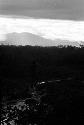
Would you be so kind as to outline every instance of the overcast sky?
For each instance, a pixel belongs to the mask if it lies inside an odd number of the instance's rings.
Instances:
[[[51,40],[55,42],[56,42],[57,39],[63,40],[67,40],[73,42],[73,41],[77,41],[79,44],[82,40],[84,43],[84,0],[0,0],[0,40],[1,42],[9,40],[9,41],[14,40],[11,42],[18,41],[19,43],[19,44],[23,45],[25,40],[28,41],[32,41],[32,38],[33,36],[30,37],[29,33],[39,36],[42,38]],[[42,40],[36,40],[40,43],[37,43],[37,45],[46,45],[47,43],[40,41]],[[14,33],[17,33],[17,35],[14,35]],[[31,46],[33,43],[34,42],[31,42]],[[24,35],[24,33],[26,33],[28,34]],[[52,41],[51,43],[53,45],[54,45]],[[16,44],[15,42],[14,45]],[[30,43],[25,43],[28,44]],[[26,19],[25,17],[26,15]],[[23,32],[23,36],[22,34]],[[22,43],[21,41],[22,39]]]
[[[84,20],[84,0],[0,0],[0,15],[8,15],[25,16],[33,17],[42,18],[48,18],[59,19],[63,19],[80,20]]]

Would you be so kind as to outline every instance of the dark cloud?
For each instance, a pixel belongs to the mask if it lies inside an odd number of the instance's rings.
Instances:
[[[69,19],[80,20],[84,20],[84,0],[0,0],[0,14],[10,14],[19,15],[32,16],[37,17],[52,18],[60,18]]]

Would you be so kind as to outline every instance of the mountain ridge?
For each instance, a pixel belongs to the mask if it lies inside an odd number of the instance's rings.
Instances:
[[[82,41],[79,42],[75,41],[74,42],[67,40],[63,40],[59,39],[53,40],[47,39],[43,37],[36,34],[28,33],[27,32],[21,33],[16,33],[15,32],[7,34],[6,38],[8,39],[4,41],[0,44],[7,45],[19,45],[26,46],[24,45],[38,46],[44,46],[42,47],[51,46],[57,46],[61,45],[66,46],[73,46],[80,47],[80,45],[84,45],[84,42]]]

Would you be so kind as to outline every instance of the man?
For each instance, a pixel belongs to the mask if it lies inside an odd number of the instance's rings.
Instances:
[[[38,63],[34,60],[33,60],[30,68],[31,74],[31,79],[32,85],[34,85],[38,82],[39,78],[39,73],[40,69],[38,68],[40,68],[40,64]]]

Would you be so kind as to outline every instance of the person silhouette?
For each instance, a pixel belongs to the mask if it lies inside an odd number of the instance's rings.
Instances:
[[[38,81],[37,66],[37,62],[34,60],[33,59],[30,69],[31,67],[30,71],[31,69],[31,79],[32,85],[37,81]]]
[[[40,75],[42,68],[43,68],[41,64],[35,60],[33,60],[30,68],[32,69],[30,69],[31,73],[31,81],[33,85],[34,85],[38,84],[36,83],[40,81]]]

